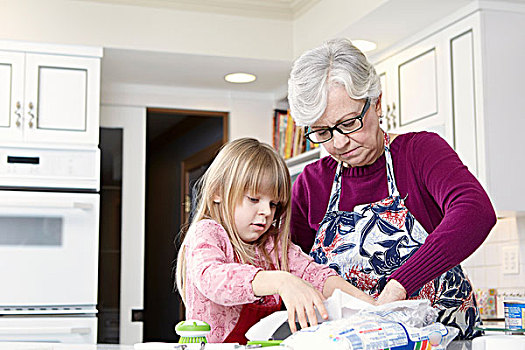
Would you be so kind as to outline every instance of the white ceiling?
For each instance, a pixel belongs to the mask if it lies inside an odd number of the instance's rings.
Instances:
[[[105,49],[102,64],[102,84],[121,83],[184,87],[189,88],[226,90],[235,91],[246,91],[258,93],[267,93],[274,92],[286,85],[291,63],[287,61],[278,61],[225,57],[183,54],[117,49]],[[256,74],[257,78],[255,82],[248,84],[235,84],[227,82],[223,79],[225,75],[233,72],[248,72]]]
[[[102,66],[102,83],[106,85],[115,84],[142,84],[191,88],[208,89],[262,93],[277,93],[282,95],[282,91],[286,84],[292,61],[259,60],[253,59],[211,56],[105,48]],[[85,1],[134,6],[140,6],[224,14],[229,15],[275,19],[292,20],[306,11],[321,0],[81,0]],[[222,77],[233,72],[249,72],[258,76],[255,82],[248,84],[235,84],[226,82]]]
[[[148,84],[153,85],[261,93],[273,93],[281,96],[285,95],[287,80],[292,61],[279,61],[160,52],[145,51],[111,48],[105,48],[102,63],[102,85],[123,84]],[[380,6],[372,10],[365,16],[348,24],[345,30],[334,35],[352,38],[361,37],[378,42],[378,51],[386,48],[402,39],[414,34],[471,2],[471,0],[385,0]],[[214,12],[239,16],[247,16],[275,18],[275,13],[280,13],[281,18],[287,18],[291,21],[307,9],[317,4],[322,0],[79,0],[85,1],[111,3],[120,5],[180,9],[203,12]],[[224,75],[237,71],[251,72],[257,75],[257,80],[250,84],[231,84],[223,80]],[[359,2],[363,0],[343,0]],[[525,0],[512,0],[520,3]]]

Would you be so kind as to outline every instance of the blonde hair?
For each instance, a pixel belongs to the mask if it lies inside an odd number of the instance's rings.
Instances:
[[[275,268],[281,270],[288,271],[288,258],[287,253],[290,240],[290,221],[291,181],[288,169],[283,159],[272,147],[253,138],[241,138],[224,145],[212,163],[198,183],[198,193],[196,211],[189,229],[181,237],[183,241],[178,253],[176,273],[176,283],[183,300],[185,300],[184,282],[186,270],[185,257],[185,243],[192,231],[194,224],[203,219],[211,219],[222,225],[227,232],[235,253],[241,263],[255,264],[256,252],[260,253],[269,267],[273,263],[269,255],[274,253]],[[266,192],[279,202],[271,228],[254,243],[246,243],[240,237],[235,227],[234,214],[236,206],[240,204],[246,193],[256,194]],[[274,248],[271,252],[267,252],[264,247],[269,240],[273,240]],[[277,250],[278,242],[281,242],[281,260]],[[220,198],[217,204],[216,198]]]

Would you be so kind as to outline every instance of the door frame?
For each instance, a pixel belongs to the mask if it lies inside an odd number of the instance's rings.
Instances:
[[[132,321],[133,310],[144,310],[144,285],[145,219],[146,129],[146,108],[142,107],[102,105],[100,109],[100,127],[123,129],[122,170],[121,241],[121,262],[119,336],[120,344],[132,345],[136,343],[141,343],[143,339],[143,322]]]

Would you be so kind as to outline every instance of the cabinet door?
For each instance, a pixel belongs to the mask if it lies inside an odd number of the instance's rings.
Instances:
[[[33,142],[80,144],[98,145],[100,70],[100,63],[99,59],[63,56],[32,54],[26,54],[25,117],[26,140]]]
[[[479,152],[483,150],[483,140],[480,134],[482,127],[480,117],[482,99],[479,90],[481,59],[479,52],[479,25],[477,16],[471,16],[447,28],[443,32],[450,54],[450,65],[452,108],[451,122],[453,127],[453,146],[461,159],[473,174],[480,180],[482,184],[486,185],[485,175],[483,169],[482,158]]]
[[[448,119],[450,98],[447,93],[448,83],[448,78],[445,73],[447,61],[443,47],[441,35],[436,34],[404,50],[392,57],[396,86],[393,90],[395,107],[393,112],[396,118],[397,127],[395,131],[401,132],[420,131],[431,131],[437,133],[450,142],[451,138]]]
[[[22,53],[0,51],[0,139],[4,141],[21,141],[23,138],[23,85],[24,74],[23,70],[24,62],[24,54]]]

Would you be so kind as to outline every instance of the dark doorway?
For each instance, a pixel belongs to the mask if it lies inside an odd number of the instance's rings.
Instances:
[[[188,192],[187,183],[193,181],[205,171],[221,145],[227,141],[227,123],[228,113],[216,112],[158,109],[147,109],[146,169],[145,263],[144,318],[144,328],[143,341],[176,342],[178,338],[174,331],[174,327],[179,321],[184,319],[184,308],[180,297],[174,287],[174,267],[178,248],[174,243],[187,217],[185,204]]]
[[[100,216],[98,295],[98,320],[97,343],[119,344],[120,282],[121,238],[121,206],[122,184],[122,161],[123,129],[100,128],[101,169]]]

